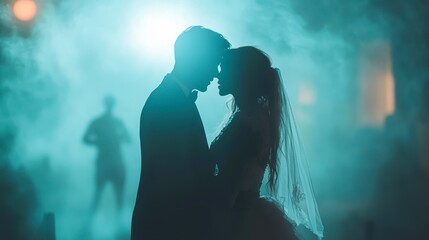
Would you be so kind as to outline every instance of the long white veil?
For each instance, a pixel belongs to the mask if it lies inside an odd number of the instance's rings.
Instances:
[[[280,151],[278,155],[278,180],[274,191],[269,191],[269,195],[275,199],[283,208],[288,218],[293,221],[296,225],[304,225],[321,239],[323,238],[323,232],[324,228],[320,216],[315,198],[311,180],[306,155],[300,137],[291,106],[290,102],[285,92],[280,70],[276,69],[281,90],[281,97],[283,102],[281,130],[281,141],[279,145]]]

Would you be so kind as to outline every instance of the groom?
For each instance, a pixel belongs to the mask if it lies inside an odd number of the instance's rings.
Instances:
[[[206,239],[209,231],[209,194],[214,165],[209,161],[208,146],[203,125],[195,103],[197,90],[202,92],[206,91],[209,84],[218,74],[218,66],[225,51],[230,48],[230,44],[221,34],[200,26],[192,26],[179,35],[174,46],[175,64],[171,73],[167,74],[159,86],[151,93],[144,106],[141,114],[140,131],[141,153],[141,174],[136,202],[133,214],[131,240],[146,240],[159,239],[163,240],[182,239]]]

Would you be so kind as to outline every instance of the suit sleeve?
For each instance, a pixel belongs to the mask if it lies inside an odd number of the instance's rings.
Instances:
[[[192,190],[192,173],[189,161],[191,154],[189,144],[193,144],[189,141],[189,137],[186,115],[182,112],[180,108],[176,108],[174,104],[160,101],[148,101],[142,113],[141,119],[140,132],[142,155],[142,177],[147,181],[151,181],[150,186],[151,190],[161,196],[162,199],[168,199],[170,196],[176,199],[186,199],[186,195]]]

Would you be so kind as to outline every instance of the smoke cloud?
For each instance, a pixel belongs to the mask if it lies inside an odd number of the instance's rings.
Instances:
[[[427,14],[429,5],[419,1],[349,1],[333,0],[316,2],[307,0],[269,1],[250,0],[246,1],[158,1],[154,3],[135,1],[45,1],[38,2],[38,14],[32,22],[24,24],[14,18],[11,7],[12,1],[3,1],[0,6],[0,136],[1,164],[14,173],[23,168],[30,177],[36,190],[38,205],[31,205],[31,211],[56,213],[57,239],[74,239],[87,233],[85,227],[92,227],[91,239],[116,239],[127,236],[140,172],[140,155],[138,134],[140,112],[146,98],[173,66],[173,45],[175,36],[190,25],[202,25],[222,33],[235,47],[249,45],[259,47],[270,55],[274,66],[280,68],[288,94],[292,102],[308,154],[316,195],[329,239],[363,239],[375,229],[379,229],[377,219],[386,219],[394,209],[382,209],[380,214],[370,214],[372,206],[397,190],[383,194],[383,182],[408,164],[401,162],[391,169],[385,167],[400,156],[408,157],[408,148],[400,153],[392,153],[389,140],[398,138],[409,145],[413,136],[406,136],[387,127],[390,120],[366,123],[358,120],[367,113],[366,107],[360,108],[363,97],[380,93],[374,86],[372,93],[362,92],[361,79],[363,52],[370,46],[388,46],[373,51],[388,49],[382,61],[391,62],[396,88],[407,88],[395,93],[396,112],[408,112],[404,116],[418,115],[426,105],[420,103],[424,96],[423,85],[428,79]],[[92,222],[84,222],[94,192],[95,150],[82,144],[82,137],[90,121],[103,112],[102,98],[109,94],[118,99],[114,114],[122,119],[131,136],[131,143],[122,147],[127,170],[126,210],[118,217],[111,187],[104,192],[100,210]],[[228,98],[218,96],[217,87],[214,82],[197,101],[209,141],[216,136],[218,127],[228,111],[225,104]],[[173,34],[172,38],[151,40],[155,30],[146,31],[148,26],[158,26],[164,19],[175,27],[163,32]],[[410,166],[408,176],[420,171],[418,167]],[[419,181],[411,179],[405,185]],[[411,193],[420,191],[418,185]],[[423,198],[417,194],[414,198]]]

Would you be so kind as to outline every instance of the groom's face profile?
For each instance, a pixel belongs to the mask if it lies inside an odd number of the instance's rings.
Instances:
[[[208,58],[201,61],[195,66],[194,77],[194,88],[198,90],[198,91],[205,92],[210,84],[219,73],[218,71],[218,67],[220,62],[220,57],[214,57],[212,58]]]
[[[206,91],[208,86],[219,73],[218,68],[222,55],[231,45],[222,35],[209,29],[199,26],[192,26],[180,34],[176,40],[174,47],[175,61],[175,65],[173,71],[178,73],[182,79],[180,80],[190,89],[195,89],[202,92]]]

